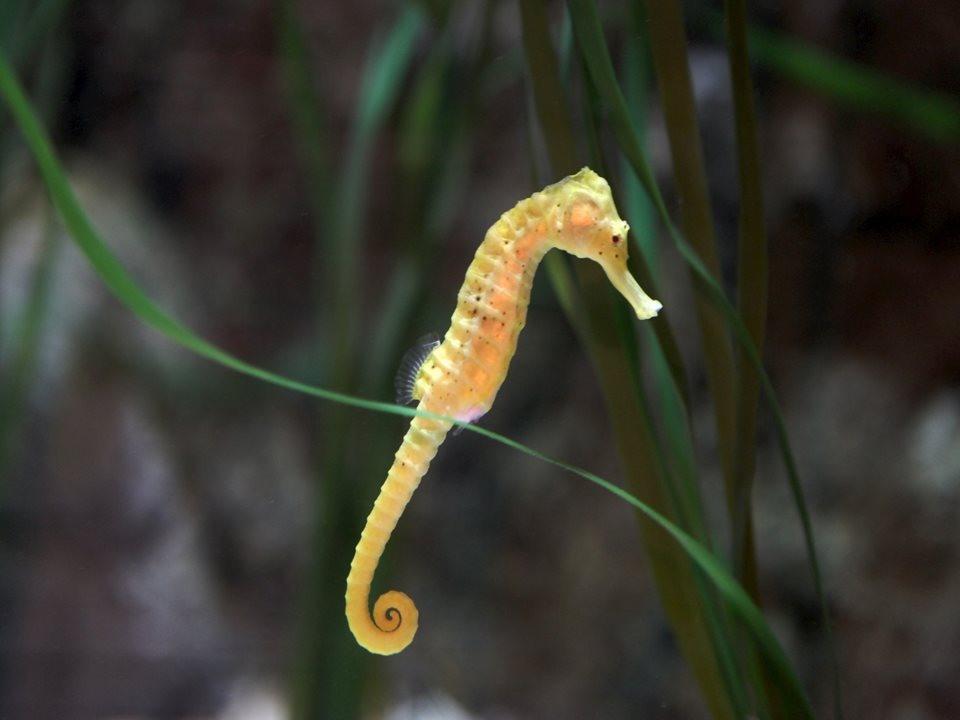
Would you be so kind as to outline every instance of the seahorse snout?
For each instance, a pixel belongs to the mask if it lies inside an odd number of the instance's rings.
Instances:
[[[643,290],[628,270],[624,259],[623,263],[616,263],[609,261],[600,263],[611,283],[617,290],[629,303],[640,320],[648,319],[656,316],[662,307],[662,303],[649,297]]]

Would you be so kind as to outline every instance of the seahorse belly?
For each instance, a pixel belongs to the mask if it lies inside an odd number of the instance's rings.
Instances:
[[[473,423],[490,409],[505,378],[525,322],[533,279],[539,264],[549,247],[546,243],[547,223],[531,215],[532,198],[505,215],[488,232],[467,272],[447,334],[425,363],[420,390],[426,409]]]

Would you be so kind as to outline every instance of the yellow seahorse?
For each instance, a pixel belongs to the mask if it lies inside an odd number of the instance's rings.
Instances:
[[[552,247],[598,262],[615,288],[628,300],[640,320],[655,316],[662,305],[647,296],[627,270],[627,223],[618,216],[608,183],[587,167],[522,201],[489,229],[468,270],[444,341],[423,344],[406,357],[398,375],[399,401],[418,400],[418,409],[472,423],[489,410],[504,379],[524,325],[534,274],[543,257]],[[452,424],[430,418],[414,417],[399,449],[358,542],[347,581],[345,616],[358,643],[372,653],[388,655],[402,651],[411,642],[418,628],[418,611],[409,596],[392,590],[379,597],[370,615],[369,598],[372,579],[388,539]]]

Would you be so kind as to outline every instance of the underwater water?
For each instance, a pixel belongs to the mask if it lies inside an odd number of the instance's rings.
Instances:
[[[762,196],[741,194],[744,131],[719,18],[710,4],[685,3],[688,53],[673,57],[646,34],[666,19],[641,6],[586,3],[247,3],[225,6],[89,0],[82,3],[13,3],[0,14],[0,47],[49,135],[83,213],[139,290],[93,263],[53,183],[38,174],[4,83],[0,132],[0,711],[2,720],[382,718],[708,718],[755,711],[759,686],[786,706],[786,717],[831,717],[835,660],[846,718],[957,718],[959,714],[960,548],[955,530],[960,506],[960,242],[959,9],[949,1],[806,4],[792,8],[750,7],[752,70]],[[428,332],[445,333],[468,266],[489,228],[515,204],[563,176],[570,165],[601,171],[630,230],[631,271],[665,311],[642,323],[582,261],[552,253],[538,271],[510,373],[479,426],[622,486],[690,533],[761,602],[757,626],[733,617],[750,603],[713,589],[713,577],[625,501],[573,473],[469,430],[448,435],[400,520],[374,576],[372,598],[391,588],[409,594],[419,610],[418,634],[402,653],[383,658],[358,647],[344,617],[344,592],[354,548],[411,418],[325,400],[210,361],[133,299],[142,293],[217,349],[284,377],[351,396],[390,404],[403,354]],[[776,412],[749,389],[751,375],[728,316],[711,303],[644,194],[642,178],[588,41],[590,8],[596,8],[635,133],[680,234],[697,235],[690,207],[706,207],[713,255],[698,251],[735,307],[747,273],[762,286],[762,355],[777,395],[812,522],[833,636],[827,631],[778,441]],[[724,484],[735,456],[723,413],[753,426],[747,434],[752,570],[738,565],[736,519]],[[680,154],[684,76],[692,80],[702,197]],[[738,240],[750,203],[763,221],[766,262],[745,266]],[[658,88],[670,76],[681,90],[676,106]],[[790,694],[794,677],[811,711]],[[767,635],[790,669],[775,664]]]

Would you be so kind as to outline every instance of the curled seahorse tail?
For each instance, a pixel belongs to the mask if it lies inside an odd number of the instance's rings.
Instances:
[[[386,592],[377,599],[371,616],[369,602],[372,580],[387,542],[413,493],[426,473],[430,463],[450,427],[450,424],[417,417],[411,423],[367,521],[358,543],[347,580],[346,598],[346,614],[349,626],[358,643],[372,653],[386,655],[398,653],[409,645],[417,631],[419,614],[414,603],[406,594],[396,591]]]

